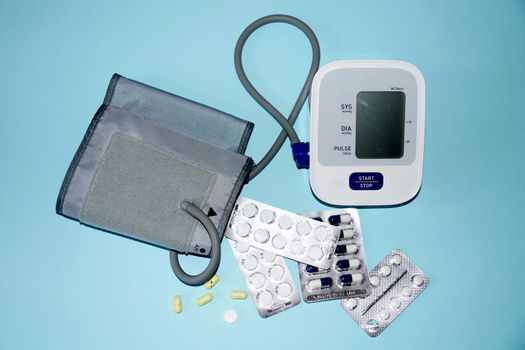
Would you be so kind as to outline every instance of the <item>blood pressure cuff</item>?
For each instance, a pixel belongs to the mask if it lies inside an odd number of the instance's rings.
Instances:
[[[115,74],[110,83],[104,102],[95,115],[77,151],[64,179],[56,205],[57,213],[81,223],[182,253],[208,256],[212,253],[210,239],[203,226],[179,207],[182,201],[190,202],[206,213],[218,230],[221,238],[235,202],[253,164],[251,159],[243,155],[253,128],[253,124],[228,114]]]

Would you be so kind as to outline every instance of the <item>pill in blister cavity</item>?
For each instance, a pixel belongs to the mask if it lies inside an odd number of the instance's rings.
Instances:
[[[236,311],[232,310],[228,310],[224,313],[223,317],[226,322],[230,324],[231,324],[235,323],[238,319],[238,315]]]
[[[401,296],[403,296],[405,298],[410,298],[411,294],[412,296],[412,291],[410,287],[406,287],[401,290]]]
[[[311,226],[308,222],[304,221],[302,221],[297,224],[296,229],[297,233],[302,236],[307,235],[311,232]]]
[[[248,294],[246,291],[242,290],[234,290],[230,292],[230,298],[236,300],[242,300],[247,298]]]
[[[260,219],[263,223],[268,224],[270,224],[274,222],[275,220],[275,216],[276,216],[274,212],[270,210],[263,210],[260,215]]]
[[[267,263],[273,263],[276,259],[277,256],[275,254],[265,251],[264,251],[262,255],[262,259]]]
[[[301,240],[295,240],[291,242],[291,246],[290,248],[293,254],[298,255],[303,254],[305,250],[305,248]]]
[[[419,287],[424,284],[424,279],[421,275],[417,275],[412,277],[412,282],[415,286]]]
[[[400,298],[396,297],[392,297],[390,300],[390,306],[395,309],[396,309],[400,308],[401,304],[401,302]]]
[[[240,237],[244,237],[248,236],[251,230],[251,226],[248,223],[244,222],[239,222],[236,227],[235,231],[238,236]]]
[[[380,278],[376,275],[372,276],[370,276],[370,284],[375,287],[379,285],[380,281]]]
[[[278,296],[282,298],[289,298],[292,293],[292,287],[287,283],[279,283],[281,284],[277,285],[275,291],[277,295]]]
[[[318,240],[319,241],[323,242],[327,240],[329,238],[330,232],[327,227],[322,226],[317,228],[316,228],[314,232],[314,238]]]
[[[242,209],[242,212],[243,216],[250,218],[251,218],[255,217],[258,211],[258,209],[256,205],[252,203],[247,203],[249,204],[244,205]]]
[[[307,287],[312,290],[318,290],[331,287],[333,283],[332,279],[328,277],[324,277],[319,279],[311,280],[307,283]]]
[[[236,242],[235,249],[236,251],[240,253],[244,253],[248,251],[250,248],[251,247],[247,244],[243,242]]]
[[[213,297],[211,293],[206,293],[197,299],[196,302],[197,306],[201,307],[201,306],[205,305],[213,300]]]
[[[255,270],[258,264],[258,258],[251,254],[246,256],[241,260],[241,265],[248,270],[250,271]]]
[[[341,214],[339,215],[333,215],[328,218],[329,223],[333,225],[344,224],[350,224],[348,223],[352,222],[352,216],[349,214]]]
[[[358,259],[344,259],[336,262],[335,267],[336,270],[339,271],[356,270],[357,268],[358,270],[361,265],[361,261]]]
[[[278,220],[278,225],[281,229],[286,230],[290,229],[292,227],[293,223],[293,221],[291,217],[287,215],[282,215]]]
[[[263,287],[266,281],[266,277],[261,273],[257,272],[249,276],[248,283],[252,285],[254,288],[259,289]]]
[[[367,331],[369,334],[373,334],[377,333],[380,329],[379,323],[377,320],[373,319],[370,319],[366,321],[366,325],[365,327]]]
[[[275,249],[279,249],[280,250],[286,247],[287,241],[283,234],[277,234],[273,237],[272,241],[272,245]]]
[[[315,246],[311,246],[308,252],[308,255],[311,259],[316,261],[321,259],[322,258],[324,254],[321,247],[314,245]]]
[[[379,270],[379,274],[384,277],[389,276],[391,272],[391,268],[389,266],[385,265],[386,266],[382,266]]]
[[[326,273],[330,270],[328,269],[321,269],[317,267],[309,265],[306,265],[305,268],[305,272],[307,272],[309,274],[321,274]]]
[[[263,307],[268,307],[272,305],[273,303],[273,297],[270,291],[265,290],[259,293],[258,292],[256,299],[258,304]]]
[[[173,298],[172,303],[172,307],[174,312],[176,313],[180,313],[183,311],[182,304],[182,300],[181,296],[177,295],[176,294]]]
[[[356,232],[352,229],[342,229],[339,236],[339,240],[349,240],[354,238],[356,234]]]
[[[390,262],[391,264],[396,266],[401,264],[402,258],[399,254],[396,254],[391,257]]]
[[[348,298],[347,300],[346,298],[345,304],[348,309],[352,309],[351,310],[356,308],[358,304],[358,302],[356,298]]]
[[[340,255],[355,254],[358,250],[358,246],[355,244],[347,244],[345,245],[337,245],[335,251],[335,255]]]
[[[278,265],[274,265],[268,270],[268,274],[270,278],[274,281],[279,281],[283,278],[284,274],[284,269],[282,266]]]
[[[254,234],[254,240],[257,242],[262,243],[266,243],[268,240],[270,236],[268,230],[262,229],[257,229]]]
[[[204,287],[207,289],[211,289],[212,288],[218,283],[220,278],[219,277],[216,273],[209,281],[205,283]]]
[[[343,286],[358,285],[362,283],[364,279],[364,278],[363,274],[357,273],[353,274],[349,274],[343,275],[339,277],[339,283]]]
[[[384,320],[388,320],[390,317],[390,313],[385,309],[381,309],[379,312],[378,317],[379,319]]]

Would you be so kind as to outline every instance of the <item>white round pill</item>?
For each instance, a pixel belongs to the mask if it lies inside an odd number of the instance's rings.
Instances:
[[[263,287],[266,281],[266,277],[261,273],[257,272],[249,276],[249,284],[251,284],[254,288],[259,289]]]
[[[401,255],[397,254],[394,254],[390,259],[390,264],[395,265],[400,265],[402,261],[402,259]]]
[[[329,236],[329,231],[327,227],[323,226],[318,226],[314,231],[314,238],[322,242],[326,241]]]
[[[292,287],[287,283],[282,283],[276,286],[276,293],[279,297],[284,298],[289,298],[292,293]]]
[[[266,243],[268,240],[270,236],[268,230],[262,229],[257,229],[254,234],[254,240],[259,243]]]
[[[305,221],[302,221],[298,223],[296,227],[296,230],[299,235],[308,235],[311,231],[311,226],[309,222]]]
[[[346,308],[350,309],[351,310],[355,309],[357,307],[358,303],[357,299],[353,298],[350,298],[346,300],[345,303]]]
[[[274,262],[277,256],[275,254],[265,251],[264,250],[262,254],[262,258],[266,263],[270,263]]]
[[[385,265],[379,269],[379,274],[384,277],[389,276],[391,272],[391,268],[389,266]]]
[[[271,280],[272,279],[274,281],[278,281],[282,279],[284,275],[284,268],[280,265],[275,265],[271,267],[270,267],[268,271],[268,274]]]
[[[396,297],[392,297],[390,300],[390,304],[393,309],[399,309],[401,305],[401,301],[400,298]]]
[[[258,258],[251,254],[249,254],[242,259],[241,263],[243,267],[250,271],[254,270],[257,267],[258,263]]]
[[[324,254],[322,249],[321,247],[316,245],[312,245],[309,250],[308,252],[308,256],[312,259],[316,261],[321,259],[322,258]]]
[[[401,290],[401,294],[404,298],[408,298],[412,295],[412,291],[411,288],[407,287],[406,287]]]
[[[423,276],[419,275],[417,275],[412,278],[412,280],[413,284],[418,287],[419,287],[424,283],[424,279]]]
[[[239,222],[236,227],[236,234],[240,237],[244,237],[248,236],[251,231],[251,225],[245,222]]]
[[[390,313],[385,309],[381,309],[379,312],[378,317],[379,319],[384,320],[388,320],[390,317]]]
[[[248,203],[243,207],[241,213],[242,211],[243,216],[250,218],[252,218],[257,214],[258,210],[258,209],[256,205],[252,203]]]
[[[266,290],[263,291],[257,294],[256,299],[258,304],[262,307],[268,307],[272,305],[273,303],[273,298],[272,293]]]
[[[270,224],[274,222],[276,216],[274,212],[270,210],[263,210],[260,215],[260,219],[262,222],[266,224]]]
[[[250,248],[250,247],[247,243],[241,242],[236,242],[236,249],[239,253],[243,253],[247,252]]]
[[[296,239],[291,242],[291,252],[296,255],[300,255],[304,253],[305,249],[305,248],[301,240]]]
[[[235,323],[238,319],[238,315],[236,311],[232,310],[228,310],[224,313],[223,317],[226,322],[230,324],[231,324]]]
[[[380,281],[379,277],[376,275],[372,275],[374,276],[370,276],[370,284],[375,287],[379,285]]]
[[[291,217],[287,215],[282,215],[278,220],[278,224],[281,229],[286,230],[290,229],[292,227],[293,223],[293,221]]]
[[[286,238],[281,234],[277,234],[273,237],[272,242],[272,246],[277,249],[282,249],[286,246],[287,242]]]

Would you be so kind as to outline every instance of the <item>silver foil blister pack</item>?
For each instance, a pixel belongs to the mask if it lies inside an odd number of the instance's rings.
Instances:
[[[300,297],[284,258],[275,254],[252,247],[245,243],[228,240],[254,302],[258,313],[262,318],[266,318],[300,304]]]
[[[298,264],[303,300],[307,302],[314,302],[352,297],[364,298],[371,293],[371,286],[369,281],[367,264],[359,216],[356,209],[340,209],[307,213],[302,215],[333,225],[337,230],[337,242],[331,266],[325,269],[302,263]]]
[[[382,333],[384,329],[390,325],[393,321],[429,284],[429,277],[412,261],[408,257],[402,250],[395,248],[369,273],[372,290],[370,295],[364,299],[352,298],[348,298],[341,301],[341,306],[369,336],[375,337]]]
[[[339,230],[327,224],[244,197],[239,197],[235,205],[224,235],[228,238],[290,259],[321,268],[330,268],[331,262]]]

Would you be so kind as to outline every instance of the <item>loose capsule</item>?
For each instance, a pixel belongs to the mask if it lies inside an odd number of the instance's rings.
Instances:
[[[234,290],[230,292],[230,295],[231,299],[238,300],[246,299],[248,295],[249,294],[245,291],[243,290]]]
[[[348,244],[346,245],[338,245],[335,250],[335,255],[339,255],[354,254],[358,251],[358,246],[355,244]]]
[[[205,283],[204,287],[207,289],[210,289],[214,287],[219,281],[219,276],[215,274],[209,281]]]
[[[196,300],[196,305],[200,307],[205,305],[213,300],[213,296],[211,293],[207,293],[203,295]]]
[[[176,313],[181,313],[183,309],[182,306],[182,300],[181,296],[177,295],[176,294],[173,298],[172,303],[173,311]]]
[[[332,278],[328,277],[312,280],[307,283],[307,287],[311,290],[319,290],[331,287],[333,283]]]
[[[347,240],[352,239],[355,237],[356,233],[353,229],[342,229],[339,236],[339,240]]]
[[[363,282],[364,278],[363,274],[357,273],[355,274],[351,274],[343,275],[339,277],[339,282],[341,286],[348,286],[360,284]]]
[[[325,273],[329,271],[329,269],[320,269],[317,267],[310,265],[306,265],[305,270],[306,273],[312,274],[316,274]]]
[[[349,214],[343,214],[339,215],[333,215],[328,218],[329,223],[332,225],[344,224],[348,224],[352,222],[352,216]]]
[[[361,265],[361,261],[358,259],[354,259],[346,260],[348,259],[345,259],[337,261],[335,268],[336,270],[341,271],[353,270],[358,269]]]

